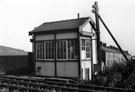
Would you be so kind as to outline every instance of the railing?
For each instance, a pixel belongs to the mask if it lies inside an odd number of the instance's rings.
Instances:
[[[0,79],[0,85],[1,89],[4,88],[8,89],[9,91],[10,92],[14,90],[18,90],[20,92],[66,92],[64,91],[69,92],[135,92],[135,90],[127,89],[118,88],[106,87],[97,86],[85,85],[80,84],[66,83],[60,82],[46,81],[43,79],[36,79],[36,77],[32,78],[33,77],[22,78],[24,77],[8,76],[1,76]]]

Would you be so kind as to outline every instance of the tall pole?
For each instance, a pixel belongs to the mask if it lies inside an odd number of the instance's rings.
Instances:
[[[98,14],[99,16],[98,7],[98,2],[95,2],[93,6],[92,6],[94,9],[95,15],[96,27],[96,31],[97,45],[97,59],[99,64],[101,64],[101,56],[100,43],[100,32],[99,19]]]
[[[109,29],[106,25],[105,23],[99,14],[98,9],[98,4],[96,1],[95,4],[91,7],[93,8],[92,12],[95,14],[96,24],[96,29],[93,24],[94,23],[91,23],[93,28],[94,28],[95,31],[97,36],[97,55],[99,63],[101,64],[101,56],[100,52],[101,54],[100,50],[101,52],[100,47],[100,33],[99,22],[99,18],[100,20],[108,32],[109,34],[112,38],[118,47],[120,51],[123,55],[126,61],[130,61],[129,60],[125,54],[120,46],[115,38],[112,34]]]

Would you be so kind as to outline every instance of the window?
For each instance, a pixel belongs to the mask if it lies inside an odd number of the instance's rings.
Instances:
[[[56,42],[56,51],[57,53],[56,52],[57,59],[77,59],[78,57],[78,45],[77,40],[60,40]],[[55,59],[55,45],[54,41],[44,41],[42,42],[37,42],[36,45],[36,59],[41,60],[46,60],[46,59],[48,60]]]
[[[86,40],[82,39],[82,50],[85,50],[85,41]]]
[[[77,40],[59,40],[61,41],[57,41],[56,45],[57,43],[57,59],[77,59],[78,57],[78,49]]]
[[[90,40],[86,40],[86,58],[90,58],[91,56],[91,45]]]
[[[37,42],[36,45],[36,59],[41,59],[39,60],[48,59],[54,59],[55,52],[53,51],[55,51],[54,46],[54,42],[52,41],[47,41],[43,42]]]
[[[57,41],[57,58],[60,59],[66,59],[66,40],[60,40],[62,41]]]
[[[68,47],[68,59],[77,59],[78,57],[78,48],[77,41],[75,40],[69,40],[67,41]]]
[[[44,59],[44,43],[43,42],[39,42],[37,43],[36,44],[36,58],[39,59]]]
[[[83,56],[83,59],[89,59],[91,56],[91,40],[86,39],[82,39],[81,42],[82,45],[81,46],[83,53],[82,52]]]
[[[52,41],[48,41],[44,42],[44,59],[54,59],[55,51],[54,46],[54,42]]]

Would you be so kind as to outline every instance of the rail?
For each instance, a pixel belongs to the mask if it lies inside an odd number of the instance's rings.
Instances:
[[[16,89],[20,91],[21,92],[34,92],[32,91],[41,92],[60,92],[58,91],[63,92],[67,91],[70,92],[75,92],[73,91],[78,92],[135,92],[135,90],[128,89],[118,88],[107,87],[97,86],[87,85],[81,84],[67,83],[59,82],[47,81],[41,78],[41,79],[37,77],[38,78],[34,77],[35,78],[31,77],[27,77],[23,78],[25,77],[11,76],[7,76],[3,75],[5,76],[0,76],[0,85],[1,89],[4,88],[6,88],[10,90],[11,91],[12,91]]]

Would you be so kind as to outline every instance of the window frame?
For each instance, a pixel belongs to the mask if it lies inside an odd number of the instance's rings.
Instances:
[[[79,49],[78,48],[79,46],[78,45],[77,39],[61,39],[61,40],[58,40],[56,41],[56,58],[57,60],[77,60],[79,56],[78,51]],[[58,54],[57,54],[58,53],[58,43],[59,41],[65,41],[66,42],[66,45],[65,45],[66,46],[66,49],[65,50],[66,50],[66,58],[62,59],[62,58],[58,58]],[[74,46],[73,46],[73,55],[77,54],[76,56],[77,58],[69,58],[68,54],[69,55],[69,49],[68,49],[68,46],[69,46],[69,41],[70,41],[70,43],[73,43],[71,41],[74,41]],[[76,50],[77,49],[77,50]],[[75,50],[76,50],[76,51]]]
[[[45,47],[45,44],[48,42],[49,42],[49,49],[50,49],[50,42],[52,42],[51,48],[52,48],[51,50],[53,53],[51,53],[52,55],[54,55],[54,56],[51,57],[54,57],[54,58],[49,58],[49,59],[48,58],[44,58],[44,60],[54,60],[55,59],[55,42],[51,40],[48,41],[44,41],[44,47]],[[46,52],[46,48],[44,48],[44,52]],[[46,55],[46,53],[44,54],[44,57],[47,57],[45,56]],[[54,51],[53,50],[54,50]],[[50,53],[49,53],[50,54]],[[54,54],[53,54],[54,53]],[[49,56],[50,57],[50,56]]]
[[[37,41],[36,44],[36,60],[54,60],[55,59],[55,44],[53,40],[48,40],[44,41]],[[52,42],[54,45],[53,47],[52,45],[52,49],[54,49],[54,54],[52,53],[54,56],[54,58],[48,59],[47,59],[45,55],[46,55],[46,46],[45,45],[47,44],[44,44],[48,42]],[[38,53],[37,49],[38,51],[38,44],[39,44],[42,43],[43,45],[43,50],[42,48],[43,52],[42,50],[43,58],[37,58]],[[40,48],[39,47],[39,49],[40,49]]]
[[[38,47],[42,44],[41,43],[43,44],[45,42],[41,41],[38,41],[40,42],[36,42],[36,60],[42,60],[44,59],[39,57],[42,57],[40,55],[42,54],[37,52],[40,52],[41,48]],[[42,51],[43,56],[44,56],[43,52]],[[43,51],[45,50],[41,50]],[[44,46],[43,45],[43,47],[44,47]]]
[[[48,40],[40,41],[36,41],[35,47],[36,45],[35,49],[36,47],[36,60],[49,60],[47,61],[52,60],[56,60],[54,59],[59,60],[76,60],[79,59],[79,53],[78,52],[79,48],[79,44],[77,40],[79,39],[60,39],[55,41],[53,40]],[[62,58],[59,59],[58,57],[58,53],[57,55],[58,51],[58,42],[61,41],[63,42],[62,44],[64,44],[64,42],[63,41],[65,41],[65,47],[67,48],[65,49],[66,51],[65,50],[66,54],[65,52],[66,58],[60,59]],[[46,56],[46,43],[48,42],[53,42],[54,45],[52,46],[54,50],[55,51],[52,51],[54,54],[53,53],[54,57],[53,59],[47,59]],[[70,59],[68,55],[69,55],[69,47],[68,49],[69,45],[70,43],[70,46],[73,46],[73,58],[70,57]],[[42,51],[43,52],[39,52],[41,51],[39,47],[40,44],[43,44],[42,49],[41,47]],[[43,58],[39,58],[42,57],[38,54],[42,53],[43,57],[42,55]],[[75,57],[77,58],[74,58]]]
[[[92,49],[91,50],[92,43],[90,39],[88,40],[88,39],[84,41],[86,41],[85,44],[86,49],[85,47],[86,53],[86,59],[90,59],[91,59]],[[89,41],[89,46],[87,46],[87,41]],[[87,55],[89,52],[90,56],[87,58]],[[89,48],[89,51],[87,51],[87,48]]]
[[[58,41],[67,41],[65,40],[57,40],[56,43],[56,60],[67,60],[67,55],[66,53],[66,58],[64,59],[59,59],[58,56],[58,51],[60,53],[61,56],[61,49],[60,52],[58,50],[58,46],[60,43],[58,45]],[[60,48],[64,46],[59,46]],[[67,49],[65,49],[66,51],[67,53]],[[61,42],[62,44],[64,43],[62,42]]]
[[[92,58],[92,43],[91,39],[81,38],[81,51],[85,51],[85,59],[82,60],[88,60]],[[88,47],[90,51],[89,52],[90,56],[91,57],[87,58],[87,52],[88,54],[87,49]],[[89,44],[89,46],[86,46],[87,43],[85,42],[87,41],[91,42]]]

